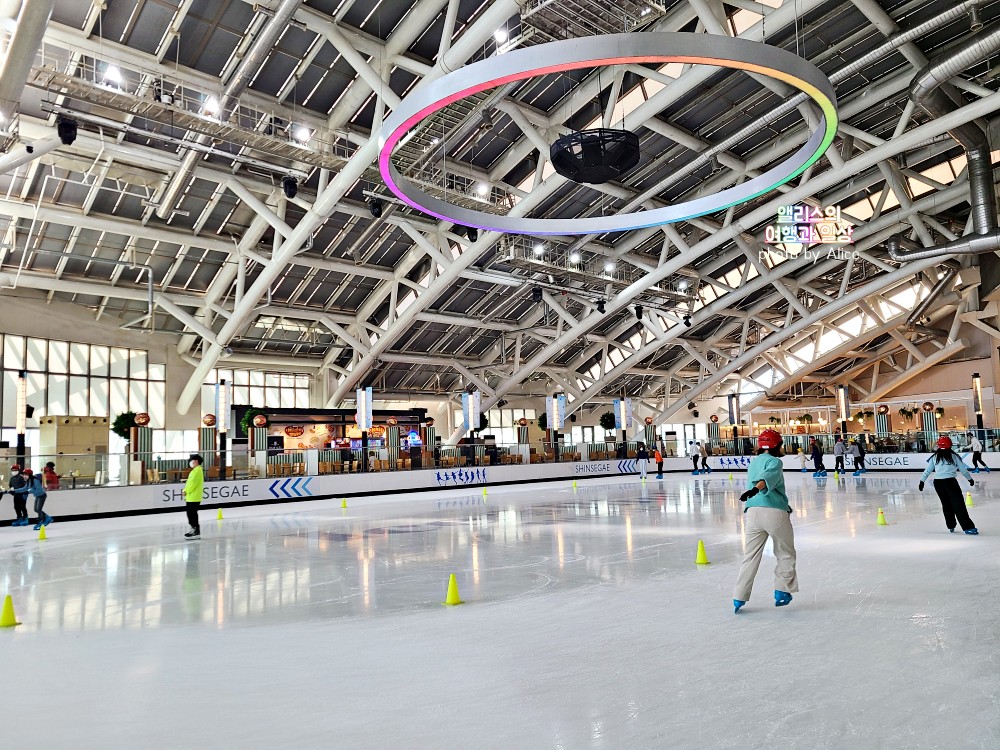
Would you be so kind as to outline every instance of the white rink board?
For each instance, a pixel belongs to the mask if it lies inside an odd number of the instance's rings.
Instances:
[[[315,498],[367,496],[411,490],[456,489],[525,482],[638,474],[637,460],[632,459],[481,467],[469,469],[425,470],[242,480],[206,483],[202,502],[209,507],[257,503],[298,502]],[[184,505],[182,484],[150,485],[52,491],[45,509],[56,518],[181,510]],[[892,471],[922,471],[931,454],[908,453],[904,454],[868,454],[865,459],[869,473]],[[713,471],[738,474],[744,471],[750,457],[712,457],[708,459]],[[691,472],[690,458],[669,457],[664,462],[665,472]],[[784,456],[785,471],[802,471],[798,456]],[[1000,468],[997,454],[985,453],[984,459],[991,468]],[[824,460],[828,472],[833,472],[834,456],[826,453]],[[655,464],[651,461],[648,467],[650,477],[655,476]],[[807,468],[812,472],[812,462],[807,460]],[[848,460],[848,473],[854,471]]]

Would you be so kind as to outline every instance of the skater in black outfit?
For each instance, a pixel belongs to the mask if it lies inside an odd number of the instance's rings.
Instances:
[[[13,497],[16,518],[11,525],[16,526],[27,525],[29,521],[27,510],[27,498],[29,493],[28,482],[27,478],[21,474],[21,467],[17,464],[11,465],[11,475],[9,483],[9,490]]]
[[[956,521],[967,535],[977,535],[978,531],[968,514],[956,476],[959,471],[974,487],[974,481],[961,458],[952,451],[952,441],[948,436],[941,436],[937,443],[937,451],[929,459],[918,486],[921,492],[924,488],[926,479],[933,473],[935,473],[934,488],[940,499],[947,526],[950,532],[955,532]]]
[[[39,530],[44,526],[49,524],[53,520],[51,516],[45,513],[43,509],[47,497],[47,493],[44,485],[42,475],[29,475],[28,485],[30,494],[35,498],[34,503],[34,510],[37,516],[37,521],[34,529]],[[25,469],[25,475],[29,474],[30,469]]]

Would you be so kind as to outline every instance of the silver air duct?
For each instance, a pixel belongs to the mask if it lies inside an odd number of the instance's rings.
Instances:
[[[238,103],[238,99],[254,77],[282,34],[288,26],[295,12],[301,4],[301,0],[283,0],[273,16],[243,58],[225,89],[219,105],[218,119],[222,123],[227,122]],[[156,208],[156,215],[164,219],[168,218],[175,208],[181,193],[191,176],[202,155],[196,150],[182,149],[180,166],[166,186]],[[212,140],[211,136],[201,135],[195,141],[201,145],[209,145]]]
[[[906,329],[913,332],[918,326],[919,322],[936,299],[953,284],[954,280],[958,273],[958,268],[952,266],[947,268],[942,276],[934,286],[926,297],[920,301],[908,317],[906,323]]]
[[[934,248],[901,251],[901,238],[893,237],[887,243],[890,255],[895,261],[911,261],[959,254],[966,255],[981,254],[1000,250],[1000,235],[997,231],[997,213],[989,142],[983,128],[975,122],[970,122],[948,131],[950,136],[966,149],[970,190],[971,217],[975,233]],[[976,35],[947,54],[928,63],[915,77],[910,88],[910,98],[931,117],[939,117],[954,110],[956,106],[948,92],[957,99],[958,95],[952,92],[946,82],[975,64],[1000,50],[1000,26]]]

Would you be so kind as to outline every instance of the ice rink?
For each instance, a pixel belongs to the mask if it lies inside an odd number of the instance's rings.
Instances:
[[[982,535],[948,534],[932,487],[919,494],[916,474],[870,474],[858,479],[786,474],[799,558],[800,592],[788,608],[773,607],[772,557],[766,554],[751,601],[737,617],[730,605],[743,538],[738,496],[746,474],[675,475],[641,484],[637,478],[520,486],[391,497],[327,501],[227,510],[223,522],[204,509],[201,541],[185,542],[183,513],[52,524],[44,542],[30,529],[0,528],[0,594],[11,593],[21,626],[0,632],[4,747],[13,748],[663,748],[852,748],[999,748],[1000,496],[990,475],[978,475],[971,514]],[[456,573],[464,606],[443,607],[449,573]],[[697,540],[704,539],[711,565],[694,565]],[[876,526],[877,507],[884,507],[889,526]]]

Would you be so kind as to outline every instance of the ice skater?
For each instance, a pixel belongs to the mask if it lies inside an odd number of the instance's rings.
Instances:
[[[700,450],[694,440],[690,440],[688,444],[688,455],[693,463],[693,468],[692,475],[698,475],[699,473]]]
[[[979,473],[979,466],[982,465],[982,467],[987,473],[991,472],[989,468],[985,463],[982,458],[983,445],[975,434],[969,432],[968,436],[970,439],[970,449],[972,452],[972,473]]]
[[[802,449],[803,448],[797,448],[797,455],[800,465],[801,473],[805,473],[808,471],[807,466],[807,459]]]
[[[202,467],[203,459],[199,454],[191,454],[189,462],[191,469],[186,481],[184,488],[187,518],[191,528],[189,532],[184,535],[186,539],[200,539],[200,526],[198,514],[203,493],[204,481],[204,472]]]
[[[942,435],[937,442],[937,450],[928,460],[918,486],[920,491],[924,491],[925,483],[931,473],[935,473],[934,488],[940,500],[947,527],[953,533],[958,522],[966,534],[977,535],[978,531],[968,514],[956,476],[960,472],[974,487],[974,481],[960,456],[953,452],[951,438]]]
[[[768,429],[761,433],[758,439],[759,452],[748,468],[748,489],[739,499],[747,504],[744,511],[746,515],[745,527],[746,551],[741,565],[733,599],[734,611],[738,612],[749,600],[754,578],[759,568],[766,540],[771,537],[777,563],[774,571],[775,587],[774,592],[775,606],[784,606],[792,602],[792,593],[798,592],[793,529],[790,520],[791,510],[785,490],[780,455],[782,439],[778,432]]]
[[[863,460],[861,456],[860,449],[856,441],[852,439],[847,450],[848,455],[852,458],[855,471],[853,475],[859,477],[863,469]]]
[[[54,519],[43,510],[45,502],[47,498],[47,494],[42,475],[33,475],[30,469],[25,469],[25,473],[28,477],[28,485],[30,494],[34,497],[34,510],[38,519],[33,530],[39,530],[44,526],[48,526]]]
[[[645,444],[640,442],[637,447],[637,457],[639,468],[640,477],[643,482],[646,480],[648,463],[649,459],[649,454]]]
[[[842,438],[838,436],[834,447],[835,467],[835,472],[846,472],[845,465],[845,459],[846,449]]]
[[[827,473],[825,467],[823,460],[823,452],[822,447],[815,438],[810,438],[810,452],[814,467],[814,477],[825,477]]]
[[[699,441],[696,443],[698,444],[701,463],[701,469],[702,473],[711,473],[711,469],[707,460],[708,454],[706,446]]]
[[[9,490],[13,498],[16,519],[12,522],[12,526],[21,526],[28,525],[29,521],[27,510],[27,499],[29,492],[28,482],[26,477],[21,472],[21,468],[19,464],[13,464],[10,471]]]
[[[654,461],[656,462],[657,470],[656,479],[663,479],[663,453],[661,448],[656,448],[654,452]]]

